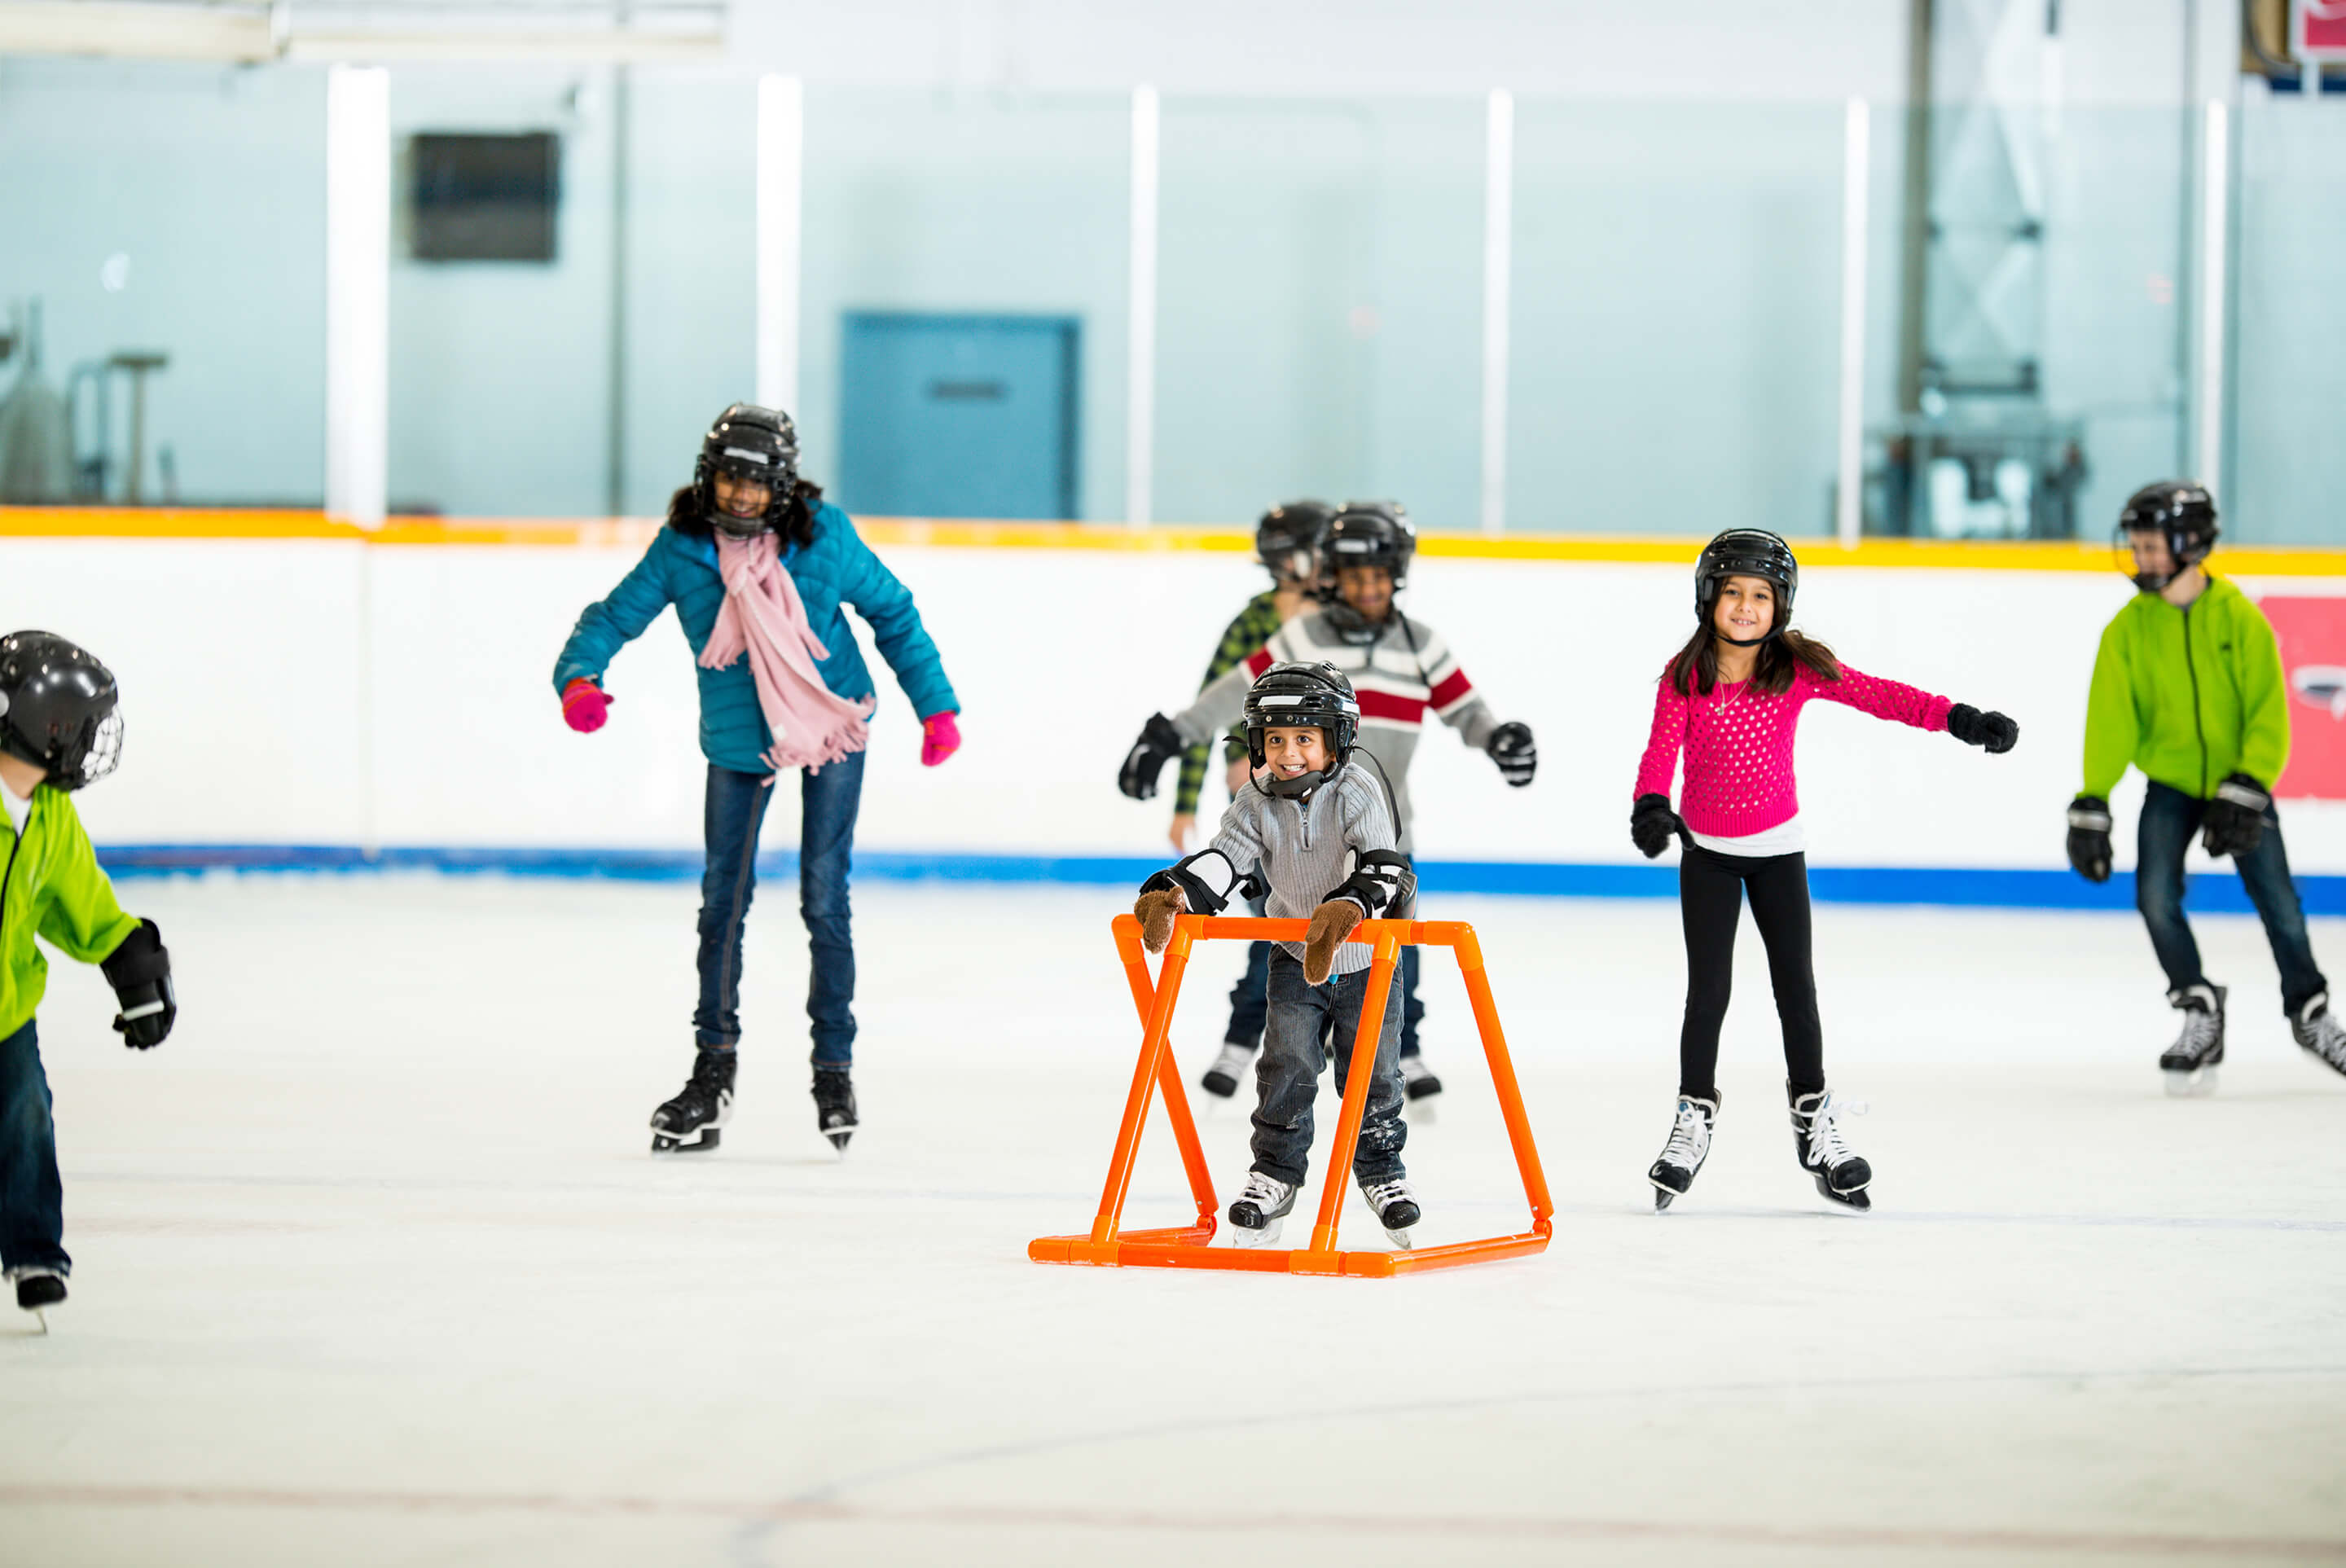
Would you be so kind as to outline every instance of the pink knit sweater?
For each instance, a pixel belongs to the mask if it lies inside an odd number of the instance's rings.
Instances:
[[[1694,831],[1722,838],[1760,833],[1790,820],[1799,810],[1794,768],[1794,736],[1802,707],[1814,697],[1839,702],[1871,715],[1933,731],[1945,731],[1952,701],[1912,687],[1869,676],[1843,665],[1840,680],[1826,680],[1800,667],[1788,691],[1776,697],[1747,689],[1749,683],[1719,684],[1710,692],[1680,696],[1666,672],[1658,686],[1651,733],[1637,772],[1635,795],[1668,794],[1679,752],[1685,751],[1685,778],[1678,811]]]

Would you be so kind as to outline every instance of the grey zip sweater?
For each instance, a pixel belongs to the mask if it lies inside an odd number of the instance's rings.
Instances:
[[[1395,611],[1369,647],[1347,642],[1322,610],[1291,619],[1260,650],[1209,685],[1172,723],[1187,744],[1202,744],[1226,730],[1241,717],[1248,688],[1273,663],[1327,661],[1344,673],[1352,684],[1362,713],[1357,746],[1382,765],[1398,809],[1397,834],[1402,853],[1415,854],[1407,774],[1428,710],[1460,733],[1466,745],[1484,748],[1498,723],[1438,633]]]
[[[1188,862],[1190,871],[1225,894],[1250,873],[1259,872],[1269,887],[1265,908],[1272,918],[1306,918],[1352,875],[1357,852],[1397,849],[1397,840],[1382,786],[1360,761],[1349,761],[1337,776],[1303,800],[1275,796],[1254,785],[1242,789],[1227,809],[1209,848]],[[1333,972],[1355,973],[1371,966],[1373,955],[1367,946],[1350,942],[1340,945],[1334,959]],[[1209,858],[1216,853],[1229,863],[1228,887]],[[1300,942],[1281,942],[1279,946],[1300,961],[1304,952]]]

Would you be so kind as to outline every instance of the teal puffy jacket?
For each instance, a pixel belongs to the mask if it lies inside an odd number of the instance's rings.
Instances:
[[[804,547],[785,543],[781,559],[801,596],[811,629],[831,653],[816,668],[833,694],[854,700],[875,694],[874,683],[842,610],[851,604],[872,627],[875,642],[918,715],[925,718],[960,707],[909,592],[862,539],[843,510],[826,503],[818,505],[812,542]],[[672,604],[696,660],[712,631],[724,597],[715,542],[663,526],[642,560],[607,596],[584,610],[557,660],[552,682],[558,695],[574,678],[601,679],[612,657]],[[719,670],[698,668],[700,705],[699,738],[704,756],[717,766],[749,774],[770,771],[760,759],[771,745],[746,657]]]

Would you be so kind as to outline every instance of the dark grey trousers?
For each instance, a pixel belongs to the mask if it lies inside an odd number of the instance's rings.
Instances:
[[[1305,1179],[1314,1131],[1313,1106],[1321,1074],[1329,1064],[1321,1044],[1325,1025],[1333,1023],[1335,1084],[1341,1102],[1371,971],[1332,975],[1320,987],[1307,984],[1300,960],[1275,947],[1270,958],[1266,1036],[1257,1064],[1259,1104],[1253,1116],[1253,1168],[1283,1182],[1299,1185]],[[1364,1182],[1395,1179],[1405,1174],[1401,1156],[1407,1135],[1398,1056],[1402,1006],[1397,971],[1383,1013],[1369,1098],[1352,1166],[1357,1178]]]

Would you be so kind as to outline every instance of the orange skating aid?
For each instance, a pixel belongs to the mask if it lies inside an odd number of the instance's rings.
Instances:
[[[1373,1071],[1374,1051],[1354,1051],[1311,1245],[1294,1249],[1212,1247],[1219,1207],[1184,1088],[1167,1043],[1190,950],[1200,940],[1304,941],[1308,921],[1180,916],[1153,985],[1135,917],[1118,915],[1111,926],[1144,1029],[1139,1055],[1097,1216],[1088,1235],[1041,1237],[1029,1244],[1029,1257],[1037,1262],[1104,1266],[1212,1268],[1374,1278],[1536,1254],[1549,1244],[1553,1209],[1488,983],[1479,944],[1468,923],[1364,920],[1349,940],[1374,948],[1359,1026],[1362,1038],[1377,1039],[1402,945],[1447,946],[1457,955],[1532,1212],[1528,1232],[1403,1252],[1337,1250],[1338,1223]],[[1160,1092],[1192,1190],[1198,1217],[1187,1227],[1122,1232],[1119,1227],[1151,1098]]]

